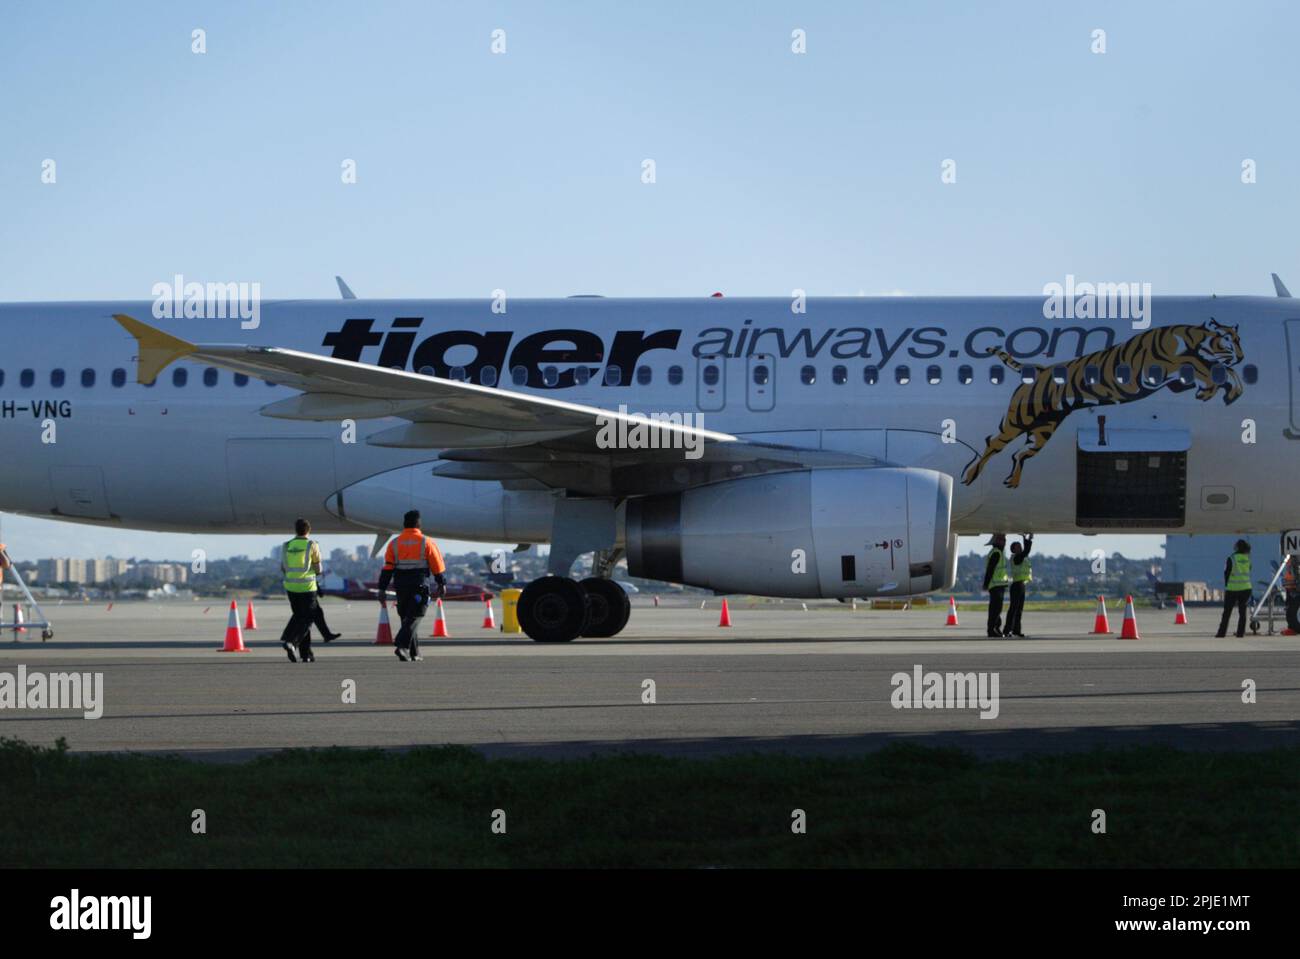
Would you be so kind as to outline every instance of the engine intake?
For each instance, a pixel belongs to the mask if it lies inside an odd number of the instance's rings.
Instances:
[[[917,594],[951,587],[956,577],[957,537],[951,532],[952,478],[945,473],[915,468],[819,469],[742,478],[675,493],[629,500],[626,512],[626,543],[629,575],[730,592],[796,598],[841,598]]]

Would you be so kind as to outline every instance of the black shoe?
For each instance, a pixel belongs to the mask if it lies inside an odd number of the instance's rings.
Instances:
[[[310,654],[303,657],[302,662],[305,663],[314,663],[315,659],[314,655]]]
[[[1215,638],[1225,638],[1225,633],[1223,632],[1218,632],[1215,634]]]
[[[411,662],[422,662],[424,658],[417,653],[411,656],[410,659]]]
[[[1016,638],[1026,638],[1024,634],[1019,632],[1014,633],[1010,634]]]
[[[344,634],[340,633],[327,633],[324,638],[324,643],[329,643],[339,638]]]
[[[295,663],[298,661],[294,645],[286,641],[281,644],[283,649],[286,651],[290,662]]]
[[[395,647],[395,654],[400,662],[406,662],[407,658],[405,650],[399,647]]]

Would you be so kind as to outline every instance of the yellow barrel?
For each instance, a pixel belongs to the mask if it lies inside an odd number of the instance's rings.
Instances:
[[[514,588],[508,588],[501,591],[501,597],[503,605],[502,632],[509,633],[517,633],[522,632],[517,616],[517,606],[522,590]]]

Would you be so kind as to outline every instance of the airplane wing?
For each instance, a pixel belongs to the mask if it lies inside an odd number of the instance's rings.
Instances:
[[[431,450],[443,461],[434,473],[448,478],[534,481],[588,495],[629,495],[672,490],[745,475],[818,466],[880,466],[879,460],[853,454],[750,442],[732,435],[681,422],[652,418],[493,387],[413,373],[277,347],[191,343],[123,314],[113,316],[139,343],[137,381],[150,384],[167,365],[181,359],[204,363],[298,390],[300,394],[262,407],[261,414],[273,418],[328,422],[395,417],[408,421],[403,425],[378,431],[365,438],[368,445]],[[628,441],[638,436],[655,447],[635,446]]]

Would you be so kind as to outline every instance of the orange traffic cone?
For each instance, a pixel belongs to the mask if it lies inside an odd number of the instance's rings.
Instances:
[[[728,605],[726,598],[723,598],[722,603],[719,627],[732,627]]]
[[[482,628],[495,630],[496,628],[491,598],[485,595],[484,597],[485,609],[485,616],[482,624]]]
[[[446,622],[442,599],[437,599],[437,616],[432,634],[432,638],[450,638]]]
[[[1177,596],[1177,608],[1174,625],[1188,625],[1188,621],[1182,596]]]
[[[14,621],[16,625],[15,635],[27,633],[26,628],[22,625],[25,621],[22,609],[19,604],[15,604],[15,616]]]
[[[255,616],[253,602],[251,596],[248,601],[246,620],[244,625],[244,629],[250,631],[255,631],[258,629]]]
[[[1131,595],[1126,598],[1126,606],[1120,639],[1125,639],[1138,640],[1140,637],[1137,626],[1132,598]]]
[[[955,601],[955,597],[950,596],[950,605],[945,626],[959,626]]]
[[[376,636],[373,645],[394,645],[394,641],[389,620],[387,602],[381,602]]]
[[[241,630],[239,626],[236,601],[232,600],[228,616],[228,623],[226,631],[224,647],[218,651],[227,652],[248,652],[244,644]]]
[[[1092,633],[1109,635],[1111,632],[1108,622],[1108,617],[1104,597],[1099,596],[1095,619],[1095,624]]]

